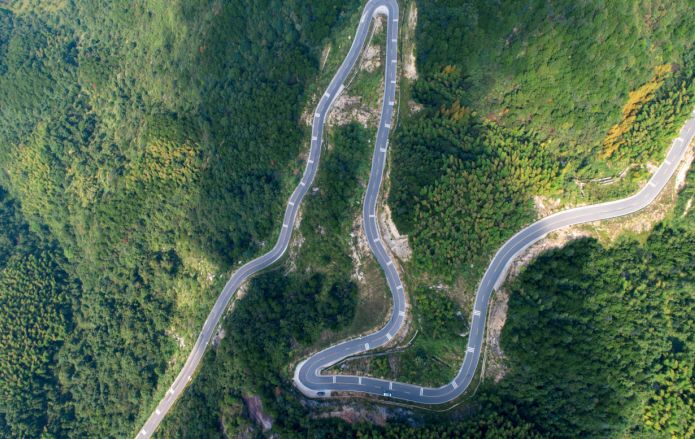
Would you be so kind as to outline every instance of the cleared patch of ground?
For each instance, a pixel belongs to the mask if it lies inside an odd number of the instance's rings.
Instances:
[[[393,255],[405,262],[410,260],[412,256],[412,252],[407,235],[401,235],[392,219],[391,211],[388,205],[384,204],[383,205],[379,213],[379,224],[383,240],[386,245]]]
[[[355,121],[364,126],[377,126],[380,115],[380,104],[383,93],[383,70],[385,39],[384,22],[383,17],[379,17],[373,23],[370,37],[361,55],[356,73],[347,81],[345,89],[334,104],[327,120],[328,126],[340,126]],[[308,114],[309,121],[312,114]]]
[[[389,417],[388,410],[384,407],[361,407],[354,404],[342,405],[333,410],[319,414],[315,418],[338,418],[350,424],[353,424],[365,422],[381,426],[385,426]]]
[[[262,401],[258,395],[249,395],[242,397],[250,417],[261,427],[264,432],[268,431],[272,428],[273,422],[271,417],[263,411]]]
[[[509,295],[508,291],[503,289],[496,292],[492,298],[490,303],[487,323],[486,340],[485,347],[486,351],[485,355],[486,357],[484,373],[483,377],[492,379],[496,384],[503,378],[507,371],[505,364],[505,357],[500,345],[500,339],[502,330],[506,321]]]
[[[363,126],[376,126],[379,119],[379,113],[378,109],[372,108],[365,104],[362,97],[349,95],[347,92],[343,92],[338,98],[334,104],[327,120],[328,126],[339,126],[346,125],[355,120]]]
[[[418,76],[416,65],[415,31],[416,30],[418,13],[416,2],[411,2],[409,7],[405,29],[403,36],[404,63],[403,72],[403,76],[407,79],[412,80],[416,80]]]

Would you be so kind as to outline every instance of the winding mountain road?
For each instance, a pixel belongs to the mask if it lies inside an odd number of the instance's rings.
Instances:
[[[363,213],[363,221],[369,245],[386,276],[393,300],[392,314],[386,325],[375,333],[342,342],[319,352],[297,365],[294,375],[294,385],[308,397],[329,397],[332,392],[356,392],[382,396],[428,405],[448,403],[462,394],[472,381],[481,355],[488,306],[491,295],[505,280],[510,264],[518,254],[551,232],[568,226],[627,215],[638,211],[649,205],[658,195],[675,172],[695,134],[695,110],[674,141],[663,162],[642,190],[632,196],[621,200],[571,209],[548,216],[526,227],[509,239],[495,254],[480,283],[475,298],[465,356],[458,373],[447,385],[434,388],[362,376],[346,375],[322,375],[321,371],[348,357],[385,345],[397,334],[403,325],[406,309],[405,293],[392,260],[382,244],[376,219],[376,205],[383,172],[389,124],[393,108],[385,103],[392,102],[395,91],[395,71],[397,56],[397,26],[398,8],[395,0],[369,2],[366,13],[384,13],[389,16],[386,58],[386,82],[384,102]],[[360,29],[358,35],[367,31]]]
[[[247,263],[234,272],[222,291],[208,316],[187,360],[168,391],[137,435],[137,439],[150,437],[184,390],[201,361],[227,306],[240,286],[253,275],[274,263],[283,256],[289,244],[300,204],[310,188],[318,170],[325,121],[329,110],[344,88],[344,84],[357,62],[369,32],[369,27],[373,17],[378,14],[384,14],[394,18],[388,25],[387,55],[385,97],[381,115],[381,123],[378,131],[372,171],[368,191],[368,199],[372,199],[372,210],[376,208],[376,200],[384,168],[390,123],[394,110],[396,82],[397,27],[398,7],[396,0],[369,0],[365,7],[355,37],[346,57],[321,98],[314,112],[310,149],[306,166],[303,176],[289,199],[278,239],[273,248],[267,253]],[[384,249],[380,247],[377,256],[384,266],[390,261]],[[376,221],[370,221],[367,232],[378,237]],[[397,277],[395,267],[389,264],[387,272]],[[390,328],[395,331],[400,327],[400,323],[390,322]],[[401,293],[400,305],[403,310],[404,303]],[[395,287],[396,283],[389,283]]]
[[[226,308],[240,286],[253,275],[274,263],[283,256],[289,244],[300,204],[311,186],[317,172],[326,117],[332,105],[343,90],[346,79],[356,64],[366,40],[372,20],[377,14],[386,16],[387,26],[384,97],[363,211],[363,222],[370,248],[385,273],[393,300],[392,314],[386,325],[375,333],[339,343],[314,355],[297,366],[294,376],[294,384],[306,395],[312,397],[330,396],[331,392],[357,392],[385,396],[422,404],[440,404],[453,400],[464,392],[472,379],[480,357],[488,302],[492,293],[504,280],[509,265],[516,255],[551,231],[574,224],[611,218],[635,212],[651,203],[673,174],[695,133],[695,117],[689,120],[672,146],[664,162],[644,188],[638,193],[624,200],[573,209],[544,218],[522,230],[505,243],[496,254],[486,272],[477,291],[466,354],[459,372],[448,385],[432,388],[366,377],[339,375],[321,375],[321,371],[347,357],[385,345],[399,332],[403,325],[406,313],[405,293],[394,263],[382,243],[376,216],[377,202],[388,150],[388,139],[394,111],[397,77],[398,5],[396,0],[369,0],[365,7],[350,50],[319,102],[314,114],[309,155],[304,173],[288,202],[279,236],[275,245],[269,252],[249,262],[234,272],[222,291],[208,316],[188,358],[175,380],[137,435],[137,439],[150,437],[184,390],[200,363]]]
[[[472,381],[479,361],[483,344],[485,323],[489,301],[492,294],[505,280],[510,264],[518,254],[551,232],[568,226],[618,217],[634,213],[648,206],[658,195],[673,175],[695,135],[695,111],[687,122],[667,153],[665,160],[652,176],[644,188],[634,195],[621,200],[571,209],[551,215],[536,222],[523,229],[507,241],[494,256],[483,277],[476,293],[465,357],[457,375],[446,385],[434,388],[387,380],[347,375],[320,375],[321,371],[352,355],[384,345],[402,324],[402,308],[396,308],[404,303],[404,294],[400,283],[394,290],[389,270],[393,268],[391,263],[384,264],[381,258],[377,258],[387,274],[394,298],[394,313],[384,329],[364,337],[346,341],[321,351],[298,365],[295,370],[294,383],[305,395],[312,397],[328,397],[333,392],[358,392],[388,397],[415,403],[432,405],[448,403],[462,394]]]

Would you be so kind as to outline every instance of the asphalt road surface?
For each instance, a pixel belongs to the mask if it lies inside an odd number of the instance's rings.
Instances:
[[[305,395],[313,397],[329,396],[333,391],[369,393],[424,404],[439,404],[451,401],[464,392],[471,381],[480,356],[488,301],[494,289],[504,280],[508,267],[514,256],[550,232],[569,225],[626,215],[641,209],[652,201],[671,177],[695,133],[695,119],[690,119],[674,143],[665,161],[645,187],[636,195],[619,201],[569,210],[545,218],[525,228],[505,243],[495,256],[484,276],[477,292],[466,356],[459,372],[449,384],[438,388],[432,388],[366,377],[339,375],[321,375],[321,371],[347,357],[382,346],[390,341],[402,328],[406,311],[405,293],[397,271],[389,254],[383,246],[376,218],[376,207],[388,149],[388,138],[393,118],[397,77],[398,5],[396,0],[370,0],[365,7],[349,52],[321,98],[314,113],[310,150],[304,174],[288,202],[278,240],[269,252],[245,264],[232,275],[214,305],[185,364],[164,397],[138,434],[136,438],[146,438],[151,436],[191,380],[229,303],[240,286],[254,274],[271,265],[283,256],[288,246],[301,202],[311,186],[318,168],[326,116],[359,58],[374,16],[386,15],[387,27],[385,66],[385,83],[381,114],[363,212],[365,231],[370,247],[386,276],[393,300],[392,314],[386,325],[375,333],[346,341],[319,352],[298,365],[295,371],[294,383]]]

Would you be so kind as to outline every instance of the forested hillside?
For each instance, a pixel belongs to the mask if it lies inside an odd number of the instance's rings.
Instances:
[[[403,118],[394,140],[390,201],[399,230],[412,235],[417,266],[450,279],[468,270],[473,278],[480,275],[493,249],[536,216],[531,198],[535,195],[561,199],[561,203],[583,203],[624,196],[635,191],[650,171],[643,164],[658,161],[695,103],[695,49],[688,29],[695,16],[688,2],[639,2],[621,1],[610,3],[562,1],[558,2],[532,1],[521,5],[514,1],[502,1],[494,8],[484,1],[436,0],[418,3],[418,23],[416,31],[417,65],[420,77],[412,85],[411,98],[418,106]],[[597,177],[614,177],[626,171],[609,186],[591,181]]]
[[[321,277],[308,279],[302,274],[317,271],[312,255],[320,242],[305,243],[300,253],[298,270],[286,276],[278,269],[259,278],[226,325],[232,340],[221,344],[205,364],[199,378],[166,423],[163,437],[216,437],[220,432],[250,432],[256,430],[242,398],[260,390],[265,410],[275,420],[274,429],[285,437],[477,437],[638,437],[643,438],[692,437],[694,421],[692,408],[695,383],[692,365],[695,328],[691,317],[695,310],[692,267],[695,262],[695,172],[690,172],[685,189],[680,193],[675,210],[652,231],[638,238],[625,237],[608,248],[589,238],[543,254],[512,283],[507,322],[501,336],[509,373],[498,383],[484,382],[472,400],[465,401],[461,409],[424,419],[425,425],[411,426],[393,421],[385,427],[363,424],[350,425],[338,420],[311,419],[305,406],[298,404],[288,379],[293,371],[283,368],[291,351],[315,338],[322,326],[303,318],[306,313],[323,316],[318,322],[336,325],[332,311],[325,312]],[[428,292],[416,292],[416,310],[435,314],[447,308],[421,297]],[[317,214],[316,207],[340,219],[339,212],[315,198],[308,199],[307,215]],[[422,329],[432,333],[458,323],[428,319]],[[336,156],[327,157],[326,167],[333,170]],[[336,301],[349,307],[349,295]],[[327,174],[321,174],[319,185],[327,181]],[[304,255],[310,259],[307,267],[301,262]],[[331,264],[334,260],[325,256],[323,260]],[[462,415],[465,421],[453,420]]]
[[[326,40],[359,12],[359,0],[12,0],[0,2],[0,437],[132,437],[170,384],[226,278],[238,264],[267,249],[276,234],[285,200],[302,167],[308,132],[299,119],[313,96]],[[297,243],[290,256],[252,280],[190,387],[161,426],[161,437],[212,437],[262,434],[248,410],[257,395],[282,437],[693,437],[693,267],[695,260],[694,176],[681,197],[675,214],[642,239],[625,238],[609,249],[587,239],[542,256],[511,285],[509,319],[501,337],[510,372],[498,385],[486,385],[454,417],[433,415],[420,422],[378,426],[315,418],[290,385],[291,364],[329,333],[351,327],[358,301],[348,237],[359,212],[375,132],[350,124],[329,133],[332,147],[324,152],[315,191],[307,197]],[[403,89],[414,110],[408,115],[404,101],[391,149],[389,203],[400,231],[412,237],[415,276],[450,283],[463,274],[475,279],[498,244],[534,218],[533,195],[559,197],[565,202],[586,202],[626,195],[648,173],[645,162],[657,160],[695,101],[694,10],[687,1],[531,1],[429,0],[420,2],[416,38],[419,79]],[[429,343],[442,334],[458,340],[465,325],[453,300],[419,284],[412,301]],[[616,186],[598,186],[590,179],[615,175],[634,164]]]
[[[3,299],[13,304],[1,310],[4,326],[23,319],[48,341],[35,341],[43,366],[28,370],[12,386],[47,376],[36,389],[55,384],[53,367],[57,370],[64,414],[55,418],[44,399],[30,409],[4,414],[3,423],[21,424],[17,412],[32,417],[33,429],[48,422],[68,437],[121,437],[131,435],[149,408],[158,386],[165,386],[186,352],[232,264],[258,253],[272,238],[304,134],[298,118],[307,99],[307,86],[317,75],[322,43],[345,10],[354,11],[355,1],[137,1],[22,1],[2,2],[0,12],[0,183],[16,200],[30,229],[43,225],[62,250],[45,251],[39,246],[25,254],[10,256],[3,271]],[[75,279],[81,286],[81,300],[74,300],[65,279]],[[22,343],[21,334],[8,329],[4,343],[14,346]],[[14,387],[3,392],[3,404],[13,405],[19,396]],[[22,307],[16,296],[17,289],[35,292]],[[13,426],[9,437],[37,436]],[[64,254],[67,261],[60,270],[52,268]],[[2,359],[22,366],[3,350]]]
[[[564,155],[581,159],[599,147],[611,126],[619,122],[621,111],[631,93],[653,78],[655,68],[668,64],[683,65],[685,53],[692,51],[692,5],[686,1],[617,0],[610,3],[536,0],[522,3],[512,0],[502,0],[494,7],[484,0],[434,0],[419,3],[417,42],[418,68],[424,78],[439,73],[444,66],[451,65],[461,68],[466,79],[466,101],[462,102],[486,117],[508,127],[526,126],[552,141],[553,148]]]
[[[695,172],[691,171],[687,188],[682,192],[672,218],[658,225],[642,243],[633,238],[624,238],[608,249],[589,239],[577,241],[562,249],[549,252],[540,257],[512,284],[508,315],[501,344],[509,360],[510,372],[494,391],[515,402],[523,416],[554,437],[692,437],[695,433],[695,377],[692,366],[695,362],[695,324],[692,318],[695,311],[695,211],[691,208],[695,191]]]
[[[163,437],[219,437],[222,430],[233,437],[251,428],[244,414],[241,398],[256,394],[261,395],[267,412],[276,420],[275,429],[285,435],[302,432],[311,425],[308,411],[299,403],[288,379],[290,372],[287,367],[297,350],[316,341],[325,329],[338,329],[348,324],[354,316],[357,288],[352,277],[348,243],[354,218],[359,215],[370,159],[371,133],[355,123],[336,130],[330,150],[325,151],[315,185],[318,190],[307,197],[303,220],[299,229],[301,246],[292,259],[260,275],[251,282],[246,297],[235,304],[234,317],[225,321],[226,338],[207,358],[198,377],[163,425]]]

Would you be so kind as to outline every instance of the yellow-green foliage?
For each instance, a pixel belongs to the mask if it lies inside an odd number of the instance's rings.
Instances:
[[[695,376],[693,372],[693,364],[683,360],[680,361],[671,357],[660,366],[660,373],[656,375],[657,389],[645,408],[644,419],[645,425],[654,430],[668,433],[672,439],[695,437]]]
[[[609,130],[603,142],[603,150],[601,154],[601,159],[609,158],[620,148],[625,146],[627,142],[625,135],[633,126],[641,109],[655,97],[655,93],[660,89],[667,77],[671,74],[672,68],[671,64],[665,64],[655,68],[655,74],[651,80],[636,90],[629,93],[628,101],[623,108],[621,121]]]
[[[21,14],[35,12],[39,10],[45,13],[53,13],[62,9],[67,5],[67,0],[7,0],[2,6],[7,8],[17,14]]]
[[[51,217],[51,201],[58,198],[59,188],[53,178],[52,166],[47,153],[46,136],[46,125],[40,124],[32,136],[26,143],[20,144],[9,154],[10,159],[6,169],[15,191],[24,202],[22,207],[28,214],[40,217]]]
[[[186,189],[185,185],[193,183],[197,176],[197,146],[191,142],[184,143],[155,139],[146,143],[142,156],[130,164],[128,173],[126,177],[126,186],[133,189],[135,184],[156,185],[169,184]]]
[[[471,114],[470,108],[461,105],[459,101],[457,100],[449,107],[442,108],[442,114],[450,119],[455,122],[457,122]]]

